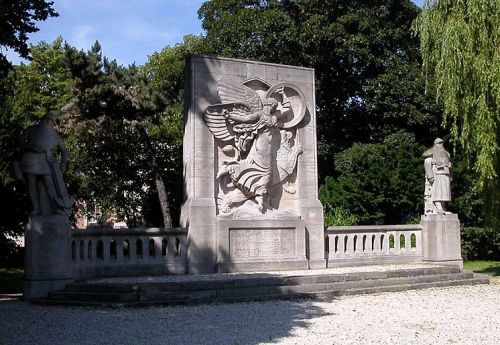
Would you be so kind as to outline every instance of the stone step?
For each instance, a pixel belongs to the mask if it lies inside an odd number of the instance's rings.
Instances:
[[[312,293],[313,297],[319,299],[330,299],[337,296],[365,294],[385,292],[394,292],[410,290],[416,290],[429,288],[446,287],[472,285],[489,284],[489,278],[485,277],[472,277],[474,278],[452,280],[448,281],[437,281],[420,283],[402,284],[397,285],[377,286],[365,287],[342,290],[337,290],[316,292]]]
[[[136,292],[122,293],[115,293],[113,292],[109,293],[97,292],[99,293],[91,292],[78,292],[58,291],[50,292],[48,298],[49,300],[60,301],[79,301],[83,302],[114,303],[120,303],[133,302],[138,300],[138,295]]]
[[[137,286],[134,284],[124,284],[116,283],[118,284],[98,283],[87,283],[83,282],[81,283],[72,283],[66,285],[65,291],[70,292],[78,292],[101,293],[129,293],[137,291]]]
[[[182,304],[221,303],[305,298],[328,299],[338,296],[347,295],[397,291],[438,287],[464,285],[487,284],[489,280],[488,276],[475,275],[471,272],[461,272],[457,273],[431,274],[416,276],[370,279],[347,280],[343,281],[285,285],[273,285],[229,287],[221,284],[217,288],[209,289],[205,286],[198,290],[163,291],[159,289],[151,289],[152,284],[148,284],[148,289],[139,289],[129,292],[98,292],[66,291],[52,292],[47,299],[38,300],[39,303],[74,305],[125,306],[174,305]],[[91,289],[96,289],[93,284]]]
[[[117,293],[132,292],[138,290],[141,292],[166,292],[230,289],[248,287],[261,287],[268,286],[317,284],[364,280],[375,280],[391,278],[408,277],[418,277],[431,275],[460,273],[460,269],[455,266],[439,266],[435,267],[412,269],[404,269],[388,271],[382,271],[362,272],[339,274],[325,274],[294,276],[280,276],[266,275],[254,278],[244,275],[217,280],[203,279],[199,280],[176,282],[136,283],[78,283],[68,284],[65,290],[71,292],[90,292]]]
[[[81,306],[118,307],[138,307],[161,306],[186,305],[191,305],[213,303],[229,303],[280,300],[313,299],[322,300],[329,300],[340,296],[388,292],[394,292],[421,289],[441,287],[485,284],[489,284],[489,278],[485,277],[474,277],[474,278],[450,281],[443,281],[423,283],[392,285],[346,289],[323,291],[319,291],[297,293],[273,294],[225,297],[214,298],[212,294],[202,293],[190,296],[190,298],[179,296],[176,298],[168,298],[153,300],[140,300],[128,302],[104,302],[73,300],[65,300],[39,299],[34,302],[38,303],[56,305]]]
[[[206,298],[213,298],[218,299],[230,297],[239,297],[269,295],[313,293],[324,291],[339,291],[351,289],[373,287],[399,285],[405,285],[421,283],[463,280],[472,279],[474,275],[470,272],[436,275],[431,275],[419,277],[403,277],[382,279],[339,282],[293,285],[260,286],[229,288],[193,291],[139,291],[139,299],[143,301],[152,300],[163,300],[168,299],[177,300]]]

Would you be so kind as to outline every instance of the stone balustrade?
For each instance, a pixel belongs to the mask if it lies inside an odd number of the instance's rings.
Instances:
[[[72,229],[71,248],[71,258],[74,279],[82,279],[98,277],[126,276],[172,274],[186,274],[187,254],[187,229],[181,228],[159,228],[137,229],[126,228],[118,229],[88,228],[83,230]]]
[[[422,261],[422,227],[419,223],[414,225],[391,225],[357,226],[335,226],[327,228],[327,250],[328,266],[332,267],[336,266],[357,265],[414,263]]]

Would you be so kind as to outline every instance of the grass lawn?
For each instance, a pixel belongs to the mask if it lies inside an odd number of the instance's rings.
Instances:
[[[479,261],[464,261],[464,269],[469,270],[471,270],[478,273],[484,273],[493,276],[500,276],[500,261],[483,261],[477,260]]]
[[[3,293],[22,293],[23,282],[24,270],[17,268],[0,268],[0,294]]]

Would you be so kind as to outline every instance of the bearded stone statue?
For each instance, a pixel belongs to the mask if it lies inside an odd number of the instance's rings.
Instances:
[[[425,173],[425,214],[442,214],[446,213],[445,206],[447,202],[451,201],[451,190],[450,186],[451,176],[451,170],[452,166],[449,153],[444,148],[442,139],[438,138],[434,141],[434,146],[423,153]]]

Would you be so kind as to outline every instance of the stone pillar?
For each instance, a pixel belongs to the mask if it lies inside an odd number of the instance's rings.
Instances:
[[[423,228],[422,233],[423,259],[424,262],[443,264],[456,265],[463,269],[463,261],[461,255],[460,222],[456,214],[428,214],[423,216],[421,223]]]
[[[216,205],[214,197],[215,181],[214,161],[215,153],[213,137],[203,119],[203,112],[210,103],[216,101],[216,96],[210,97],[210,87],[215,87],[216,81],[207,72],[203,63],[199,59],[193,58],[188,61],[185,78],[185,122],[183,144],[183,153],[185,192],[186,199],[181,210],[181,226],[188,228],[187,242],[188,250],[188,265],[187,272],[192,273],[212,273],[216,271]]]
[[[73,280],[71,269],[71,228],[66,215],[42,215],[31,217],[27,225],[25,238],[26,242],[25,267],[24,299],[28,301],[37,298],[47,297],[49,291],[58,290],[62,289]]]

